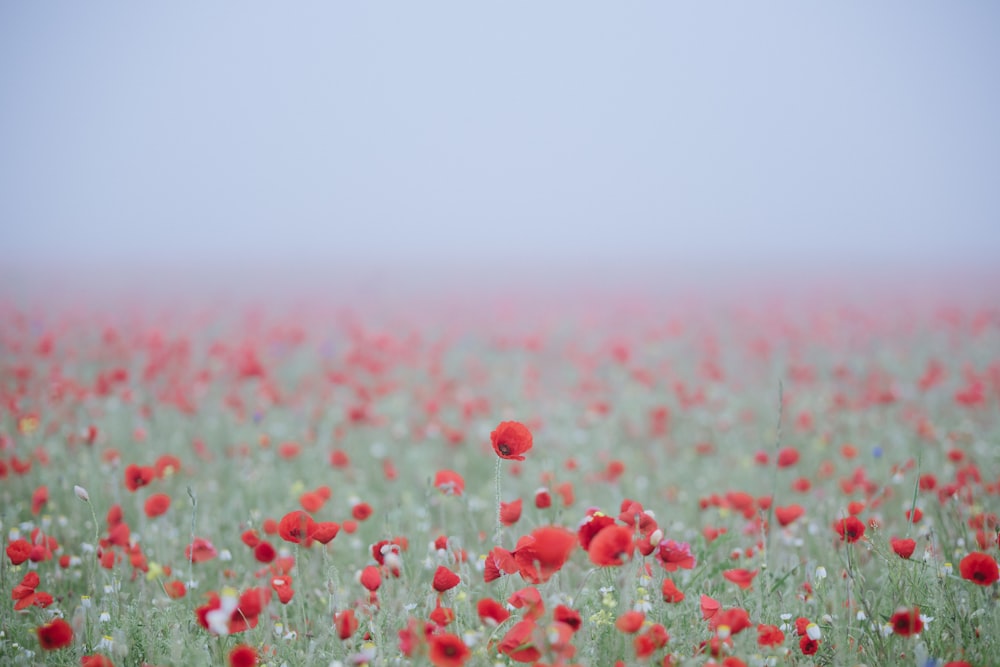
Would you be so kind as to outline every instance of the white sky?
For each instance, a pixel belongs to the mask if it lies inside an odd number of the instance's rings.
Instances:
[[[615,267],[688,261],[709,268],[740,262],[841,265],[849,262],[984,265],[1000,257],[1000,4],[990,2],[684,3],[646,2],[334,2],[146,3],[12,2],[0,4],[0,246],[11,264],[81,261],[107,266],[267,263],[480,266],[499,274],[551,262]]]

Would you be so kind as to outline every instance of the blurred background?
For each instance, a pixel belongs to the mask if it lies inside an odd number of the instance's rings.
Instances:
[[[808,280],[931,281],[967,276],[981,286],[1000,262],[1000,39],[1000,5],[991,2],[691,3],[537,2],[533,3],[4,3],[0,9],[0,240],[4,292],[187,289],[338,287],[347,292],[421,286],[440,289],[566,285],[746,285],[750,279],[788,285]]]

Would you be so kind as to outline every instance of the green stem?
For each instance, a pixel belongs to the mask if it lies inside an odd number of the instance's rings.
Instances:
[[[501,489],[500,485],[501,465],[501,459],[497,456],[495,470],[495,486],[497,514],[497,518],[495,536],[495,544],[500,547],[502,536],[501,507]]]

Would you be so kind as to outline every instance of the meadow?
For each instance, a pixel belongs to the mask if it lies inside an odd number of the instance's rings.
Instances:
[[[413,304],[398,308],[259,305],[227,308],[134,303],[113,310],[7,302],[0,307],[0,514],[5,550],[0,567],[0,663],[7,665],[586,665],[976,665],[1000,665],[997,570],[1000,478],[1000,310],[971,302],[825,297],[804,300],[717,304],[608,299],[533,310],[513,302],[473,311]]]

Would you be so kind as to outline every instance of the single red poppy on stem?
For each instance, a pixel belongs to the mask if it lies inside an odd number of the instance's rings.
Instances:
[[[508,422],[501,422],[491,434],[491,443],[496,453],[500,458],[519,461],[525,460],[524,454],[533,447],[533,438],[531,433],[525,425],[519,422],[510,421]]]

